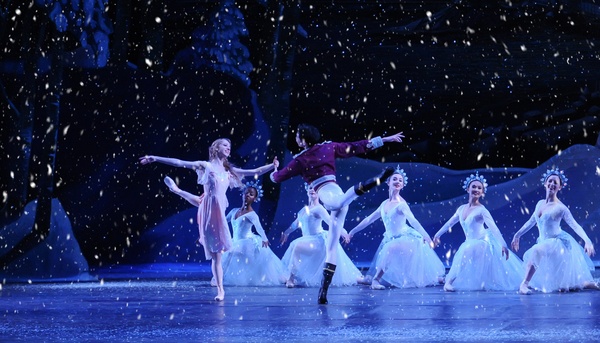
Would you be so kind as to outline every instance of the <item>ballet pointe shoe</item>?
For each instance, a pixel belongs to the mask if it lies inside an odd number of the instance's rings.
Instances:
[[[394,169],[389,167],[382,171],[379,175],[369,179],[354,186],[354,190],[355,194],[359,196],[364,194],[373,188],[379,185],[383,182],[394,173]]]
[[[217,284],[216,279],[214,276],[212,279],[211,277],[210,286],[213,287],[217,287]]]
[[[168,176],[165,176],[164,181],[164,182],[170,190],[170,191],[174,192],[177,188],[177,187],[173,179]]]
[[[379,281],[380,280],[374,279],[373,278],[370,288],[374,290],[384,290],[385,288],[385,286],[381,285]]]
[[[524,295],[530,295],[532,292],[527,283],[524,282],[520,284],[518,293]]]
[[[286,281],[285,286],[288,288],[294,288],[295,286],[294,280],[290,279]]]
[[[371,285],[372,283],[372,279],[371,277],[367,275],[368,276],[361,276],[357,278],[357,282],[358,284],[367,285]]]
[[[445,290],[443,291],[450,292],[455,292],[455,290],[451,283],[445,283],[443,289]]]
[[[219,288],[218,286],[218,292],[217,296],[215,296],[214,300],[219,302],[224,300],[225,293],[223,288]]]
[[[321,285],[318,296],[318,304],[328,304],[327,295],[328,289],[331,282],[336,269],[336,265],[329,263],[325,263],[323,271],[323,277]]]

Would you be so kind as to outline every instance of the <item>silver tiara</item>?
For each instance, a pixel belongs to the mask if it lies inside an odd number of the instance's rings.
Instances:
[[[398,165],[397,165],[394,171],[394,174],[397,174],[402,175],[403,181],[404,186],[406,186],[408,182],[408,178],[404,170],[399,168],[401,167]]]
[[[260,183],[258,180],[254,180],[256,181],[252,181],[245,183],[244,189],[244,193],[245,192],[247,188],[253,188],[257,191],[256,202],[259,202],[264,192]]]
[[[487,184],[486,180],[483,176],[478,174],[478,172],[477,171],[475,175],[472,174],[468,177],[467,177],[463,183],[463,190],[467,190],[470,183],[474,181],[478,181],[482,183],[483,187],[483,191],[485,194],[488,185]]]
[[[545,182],[551,175],[556,175],[560,177],[561,183],[563,187],[567,185],[568,178],[567,178],[563,170],[559,170],[558,166],[548,170],[543,174],[541,180],[543,186]]]

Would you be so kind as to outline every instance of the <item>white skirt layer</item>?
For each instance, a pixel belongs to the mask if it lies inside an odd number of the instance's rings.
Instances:
[[[523,262],[510,250],[508,261],[502,254],[502,247],[492,236],[488,235],[485,239],[468,239],[462,244],[454,256],[452,264],[446,280],[454,280],[452,284],[455,290],[517,290],[524,276],[524,271]]]
[[[323,269],[326,257],[326,250],[325,245],[327,237],[327,231],[323,231],[321,234],[300,237],[291,242],[282,259],[282,263],[286,269],[286,278],[293,274],[296,285],[310,287],[320,287],[323,274]],[[337,262],[336,269],[331,284],[333,286],[347,286],[357,284],[357,278],[362,274],[350,259],[338,242],[337,253]]]
[[[393,237],[384,236],[366,276],[367,280],[372,280],[381,269],[384,273],[381,279],[386,283],[395,287],[401,288],[424,287],[437,285],[444,278],[445,272],[445,268],[442,262],[437,255],[427,244],[423,242],[423,237],[415,229],[410,229],[407,233]]]
[[[524,253],[524,260],[527,265],[531,263],[536,267],[536,271],[531,280],[529,285],[535,289],[544,292],[552,292],[560,290],[570,290],[583,288],[585,282],[594,282],[591,272],[594,268],[593,263],[580,244],[576,242],[574,238],[563,230],[557,237],[540,240],[528,250]]]
[[[223,254],[223,281],[224,285],[240,286],[273,286],[280,285],[286,281],[284,267],[279,258],[275,255],[271,249],[262,247],[262,242],[260,236],[254,236],[256,237],[237,240],[233,242],[233,247],[228,251]]]

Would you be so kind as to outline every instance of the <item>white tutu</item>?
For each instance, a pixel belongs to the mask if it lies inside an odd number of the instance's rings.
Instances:
[[[327,231],[323,231],[319,234],[304,236],[300,237],[291,242],[281,261],[286,269],[286,277],[289,278],[290,274],[294,274],[294,281],[296,285],[311,287],[316,287],[320,286],[323,275],[323,268],[326,257],[326,251],[325,244],[327,237]],[[333,286],[343,286],[354,285],[357,283],[357,279],[361,274],[357,267],[356,267],[338,242],[337,253],[337,262],[336,269],[331,284]]]
[[[537,240],[539,241],[524,253],[524,260],[527,264],[531,263],[536,267],[536,271],[531,280],[529,285],[535,289],[544,292],[550,292],[562,290],[582,289],[585,282],[593,282],[594,280],[590,272],[595,269],[593,263],[580,244],[569,234],[563,231],[556,237]]]
[[[272,286],[279,285],[285,282],[284,267],[280,260],[269,247],[263,247],[262,242],[268,240],[257,215],[254,211],[242,215],[237,218],[234,217],[240,208],[235,208],[228,213],[227,218],[231,223],[233,231],[233,241],[232,248],[223,254],[223,285],[251,286]],[[254,234],[251,229],[255,227],[259,235]]]
[[[517,290],[522,280],[524,272],[523,263],[514,253],[510,252],[508,261],[502,254],[502,247],[491,235],[487,235],[482,239],[468,239],[463,242],[454,256],[451,268],[445,280],[454,280],[452,284],[455,290]]]
[[[223,281],[224,285],[244,286],[274,286],[283,284],[286,279],[283,265],[279,259],[269,247],[262,247],[261,236],[253,235],[255,237],[235,240],[231,249],[223,254]]]
[[[382,280],[393,286],[401,288],[422,287],[438,285],[445,275],[445,268],[442,262],[432,249],[423,241],[423,237],[416,230],[409,228],[406,233],[395,237],[389,237],[385,236],[374,258],[374,264],[375,268],[368,270],[367,275],[373,278],[380,269],[384,272]]]

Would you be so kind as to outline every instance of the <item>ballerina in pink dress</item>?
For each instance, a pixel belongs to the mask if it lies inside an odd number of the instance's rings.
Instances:
[[[256,177],[277,168],[279,164],[275,157],[273,163],[254,169],[243,169],[232,166],[228,161],[231,150],[230,139],[221,138],[214,141],[209,148],[209,161],[186,161],[173,158],[149,155],[139,158],[142,165],[157,162],[177,167],[187,168],[195,171],[198,176],[198,183],[203,185],[204,191],[202,195],[191,199],[185,198],[192,203],[197,203],[198,209],[197,219],[199,228],[199,237],[198,242],[203,246],[206,258],[211,261],[211,269],[217,285],[217,292],[216,301],[222,301],[224,297],[222,259],[222,254],[231,248],[232,241],[225,215],[225,210],[228,206],[226,192],[228,188],[242,187],[241,177],[248,176]]]

